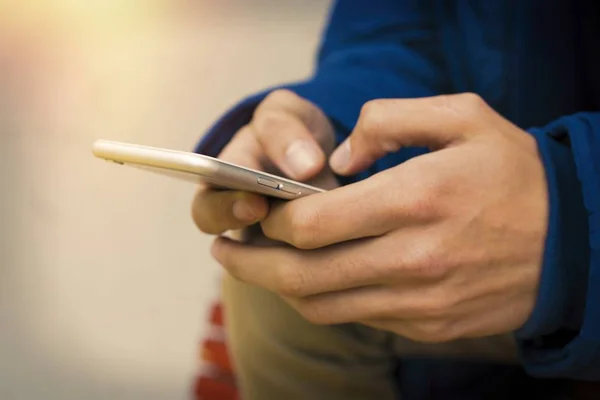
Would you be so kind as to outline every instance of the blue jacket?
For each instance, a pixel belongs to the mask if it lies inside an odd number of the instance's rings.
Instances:
[[[369,99],[431,96],[443,93],[476,92],[501,114],[536,137],[547,174],[549,189],[550,215],[541,281],[535,309],[526,324],[516,332],[524,368],[530,375],[538,377],[558,377],[600,381],[600,2],[577,0],[481,0],[477,1],[413,0],[339,0],[334,6],[318,54],[314,75],[306,81],[286,86],[321,107],[335,125],[339,141],[348,134],[355,123],[361,107]],[[226,114],[200,143],[197,151],[216,156],[235,131],[248,121],[255,106],[269,90],[244,100]],[[412,148],[385,157],[359,179],[423,153],[424,149]]]

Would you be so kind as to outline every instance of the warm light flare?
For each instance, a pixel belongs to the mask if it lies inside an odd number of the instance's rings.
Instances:
[[[142,28],[148,28],[164,20],[165,15],[172,11],[174,3],[166,0],[145,0],[141,1],[129,0],[42,0],[38,1],[0,0],[0,32],[13,37],[22,36],[43,38],[47,35],[55,36],[59,35],[70,36],[70,40],[97,38],[95,39],[108,38]]]

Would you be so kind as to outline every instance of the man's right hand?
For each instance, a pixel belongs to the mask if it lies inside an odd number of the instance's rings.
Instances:
[[[333,129],[328,119],[318,107],[292,92],[285,90],[277,90],[268,95],[257,108],[250,123],[239,130],[219,156],[223,160],[254,169],[285,176],[299,181],[310,182],[327,190],[338,186],[333,173],[328,169],[326,159],[333,150],[335,143]],[[268,202],[264,196],[250,193],[228,190],[218,190],[202,185],[195,196],[192,206],[193,220],[201,231],[211,234],[220,234],[226,231],[242,229],[263,219],[268,214]]]

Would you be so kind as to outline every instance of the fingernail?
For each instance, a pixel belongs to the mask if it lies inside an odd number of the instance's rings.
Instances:
[[[350,140],[345,140],[333,153],[330,159],[330,164],[332,168],[336,171],[342,172],[347,168],[350,161],[351,149]]]
[[[246,201],[242,200],[238,200],[233,203],[232,211],[235,218],[242,221],[253,221],[257,218],[250,205]]]
[[[286,151],[285,158],[287,165],[295,176],[295,177],[304,175],[308,171],[313,168],[319,161],[320,151],[316,144],[305,140],[296,140],[290,145]]]

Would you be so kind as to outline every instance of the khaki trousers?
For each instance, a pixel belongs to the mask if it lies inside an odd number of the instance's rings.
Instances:
[[[468,340],[461,340],[440,344],[425,344],[411,341],[396,335],[356,324],[329,326],[311,325],[275,294],[240,282],[226,275],[223,282],[223,298],[228,341],[243,400],[316,400],[320,399],[337,400],[366,399],[389,400],[398,398],[392,373],[399,357],[425,356],[494,361],[500,363],[517,363],[516,345],[510,335]]]

